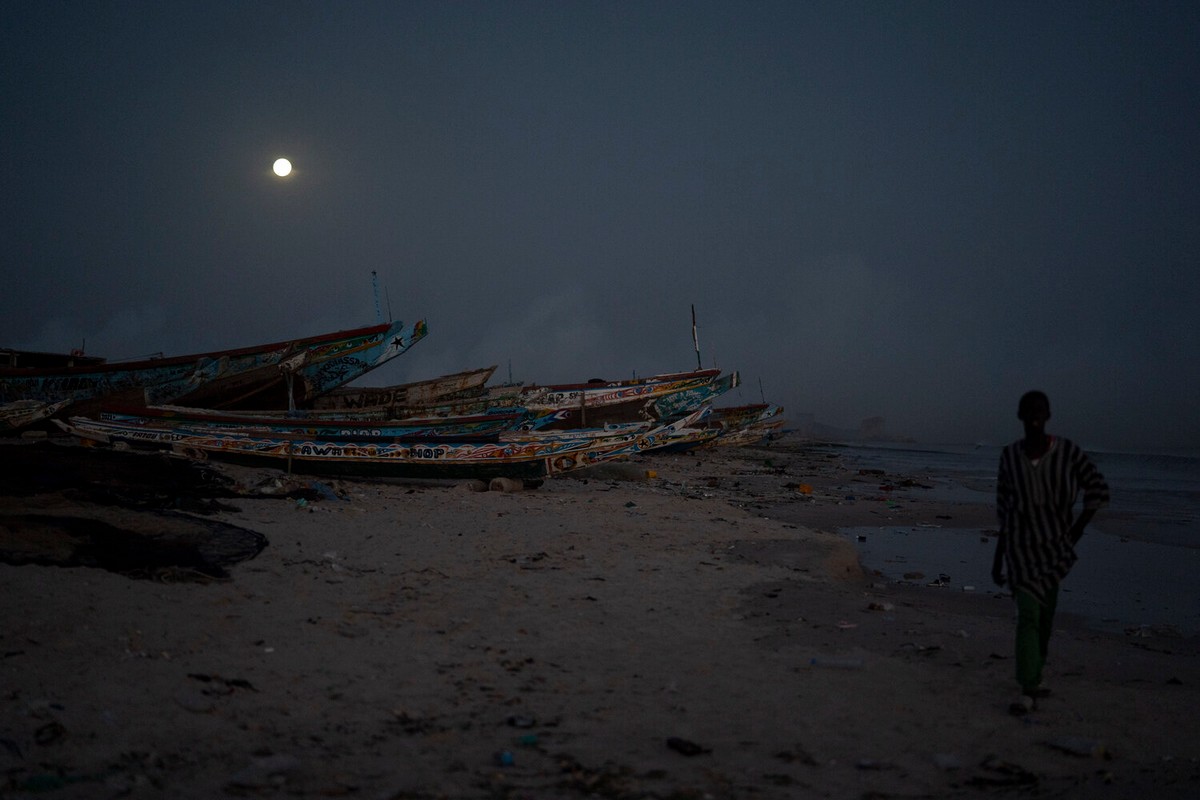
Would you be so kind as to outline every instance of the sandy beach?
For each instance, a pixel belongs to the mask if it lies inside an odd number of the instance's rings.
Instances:
[[[21,469],[28,443],[6,444],[5,495],[0,501],[0,581],[5,609],[0,630],[0,795],[11,797],[689,798],[1200,797],[1200,642],[1168,630],[1098,631],[1065,614],[1057,621],[1047,679],[1054,692],[1027,718],[1013,717],[1013,603],[991,586],[929,588],[936,574],[896,583],[861,568],[854,544],[836,530],[895,522],[985,527],[994,523],[990,506],[933,500],[911,476],[860,474],[836,454],[785,439],[774,445],[655,456],[579,478],[559,478],[527,492],[476,492],[462,485],[280,479],[278,473],[212,464],[218,479],[197,488],[191,467],[166,467],[166,457],[128,454],[161,477],[176,468],[189,488],[149,497],[121,491],[131,481],[106,463],[75,481],[36,480],[37,469]],[[100,564],[96,528],[75,528],[63,518],[95,520],[162,546],[218,540],[229,564],[215,573],[190,549],[173,568]]]

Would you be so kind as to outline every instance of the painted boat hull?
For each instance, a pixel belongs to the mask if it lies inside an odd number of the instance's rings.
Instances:
[[[729,409],[715,409],[708,423],[719,430],[719,435],[712,441],[712,446],[744,446],[760,442],[779,432],[787,422],[782,416],[783,408],[777,405],[762,404],[754,406],[746,406]]]
[[[69,406],[71,401],[62,401],[50,403],[31,400],[19,400],[0,406],[0,434],[25,428],[49,418]]]
[[[554,387],[530,387],[520,401],[526,409],[543,412],[539,430],[558,430],[642,421],[664,421],[684,416],[738,383],[737,372],[719,377],[719,370],[704,370],[695,372],[658,376],[639,380]]]
[[[157,392],[147,392],[147,401],[151,404],[167,402],[182,406],[223,409],[293,408],[305,405],[320,395],[344,385],[404,353],[427,334],[427,324],[422,319],[415,324],[391,323],[381,330],[379,326],[367,333],[294,347],[276,363],[268,363],[205,383],[186,393],[162,399]]]
[[[687,419],[636,433],[595,437],[554,434],[505,441],[502,437],[459,439],[368,437],[312,437],[264,432],[194,429],[186,427],[148,428],[74,417],[61,426],[80,439],[114,445],[123,443],[136,448],[165,448],[198,459],[213,458],[307,474],[394,478],[489,479],[498,477],[542,479],[651,449],[683,431],[693,420]]]
[[[486,368],[460,372],[416,382],[384,387],[344,387],[332,390],[313,399],[306,407],[316,410],[329,411],[357,411],[398,407],[417,407],[434,405],[452,399],[472,399],[482,394],[484,386],[498,367],[494,365]]]
[[[538,415],[541,428],[562,430],[665,419],[685,413],[683,405],[672,411],[667,404],[671,396],[692,390],[700,393],[688,403],[689,411],[715,395],[705,388],[727,378],[718,379],[719,369],[675,373],[621,381],[593,381],[585,383],[540,385],[536,384],[488,387],[479,396],[445,400],[434,404],[392,405],[381,411],[396,419],[412,416],[456,416],[499,413],[509,409],[521,408]],[[664,403],[661,409],[654,404]],[[732,380],[736,386],[736,372]]]
[[[30,400],[42,403],[67,402],[70,413],[92,413],[105,403],[150,404],[169,402],[210,405],[235,404],[248,393],[261,397],[274,393],[273,401],[287,407],[286,393],[288,382],[304,396],[330,390],[399,355],[427,334],[424,320],[412,325],[390,323],[257,346],[208,353],[132,362],[91,364],[42,368],[0,367],[0,405]]]

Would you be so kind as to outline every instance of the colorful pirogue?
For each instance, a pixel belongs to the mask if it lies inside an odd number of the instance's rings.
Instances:
[[[486,415],[385,418],[382,411],[335,412],[303,410],[288,412],[238,412],[173,406],[108,408],[94,418],[75,416],[61,426],[83,440],[145,448],[166,448],[188,455],[273,465],[297,472],[431,478],[540,478],[639,453],[712,440],[720,431],[700,424],[712,409],[706,401],[736,382],[736,374],[719,379],[716,370],[700,374],[684,373],[626,382],[576,384],[561,396],[572,405],[565,409],[551,403],[555,393],[539,386],[529,395],[541,399],[536,408],[506,407]],[[576,401],[592,412],[593,425],[564,426],[564,411],[574,411]]]
[[[540,411],[550,418],[539,425],[544,430],[566,429],[643,420],[668,421],[697,408],[737,385],[739,380],[737,371],[721,377],[719,370],[700,370],[693,372],[666,374],[640,379],[607,382],[597,381],[581,384],[526,387],[516,401],[529,411]]]
[[[719,370],[712,369],[612,381],[594,380],[584,383],[543,385],[508,384],[470,389],[432,398],[425,402],[413,402],[412,384],[361,390],[347,388],[318,399],[310,405],[310,413],[332,414],[363,419],[398,419],[442,416],[453,417],[500,413],[514,408],[536,413],[541,418],[540,427],[548,429],[568,429],[644,420],[669,420],[719,396],[740,383],[737,372],[721,376]],[[327,400],[332,395],[354,397],[353,402]],[[336,403],[337,411],[326,411]],[[392,398],[406,398],[397,403]]]
[[[268,465],[306,473],[441,478],[542,478],[610,460],[661,449],[683,449],[710,443],[760,413],[728,414],[709,423],[713,400],[739,383],[738,373],[707,369],[614,381],[594,380],[575,384],[486,386],[495,366],[387,387],[340,387],[408,349],[427,333],[424,321],[410,327],[394,323],[253,348],[127,364],[60,364],[53,368],[0,371],[9,402],[0,418],[18,421],[53,410],[58,425],[85,442],[169,450],[196,458],[214,458]]]
[[[444,379],[433,379],[391,387],[337,390],[344,395],[391,397],[412,396],[411,387],[420,386],[430,401],[424,405],[371,405],[356,402],[354,408],[327,410],[328,403],[316,402],[313,407],[288,411],[203,409],[172,405],[131,406],[107,405],[101,419],[143,423],[148,419],[171,424],[182,423],[267,426],[284,433],[352,428],[381,435],[403,435],[424,429],[461,427],[456,433],[484,432],[506,419],[510,424],[499,427],[518,427],[525,430],[572,430],[633,422],[672,421],[704,405],[738,384],[737,372],[719,377],[715,370],[696,373],[680,373],[633,380],[549,386],[519,384],[469,390],[471,399]],[[427,387],[440,384],[451,388],[442,396],[433,395]]]
[[[767,403],[725,408],[714,408],[713,412],[705,422],[705,427],[718,428],[718,435],[713,439],[713,444],[719,446],[739,446],[757,443],[769,439],[784,428],[786,421],[782,415],[783,407]]]
[[[0,405],[0,433],[15,432],[31,426],[65,409],[70,406],[71,401],[67,400],[56,402],[42,402],[31,400],[19,400]]]
[[[195,424],[227,426],[252,425],[284,432],[341,433],[352,430],[379,435],[405,435],[423,432],[465,434],[510,427],[526,430],[573,430],[636,422],[671,421],[696,409],[739,384],[737,372],[721,376],[716,370],[660,375],[639,379],[544,386],[516,384],[462,388],[461,377],[491,373],[494,367],[393,386],[338,389],[321,396],[301,410],[204,409],[171,405],[133,406],[107,405],[99,418],[141,424]],[[424,404],[393,404],[394,399],[425,398]],[[329,403],[328,397],[336,395],[344,399]],[[328,405],[353,406],[330,410]],[[382,400],[378,404],[366,401],[372,398]]]
[[[393,408],[415,408],[460,400],[472,400],[482,397],[485,393],[484,386],[498,367],[494,366],[485,367],[388,387],[343,387],[332,390],[314,398],[307,405],[307,409],[340,412],[366,411]]]
[[[464,437],[311,436],[244,427],[233,428],[176,426],[152,427],[74,417],[60,426],[77,437],[90,441],[170,448],[174,452],[202,459],[213,457],[236,462],[272,466],[302,473],[403,478],[458,478],[489,479],[499,477],[530,479],[544,478],[649,450],[691,436],[707,436],[711,434],[693,426],[709,410],[705,408],[670,423],[650,427],[645,423],[633,423],[605,431],[560,431],[541,434],[522,432]]]
[[[192,355],[113,363],[90,357],[83,363],[23,366],[20,361],[0,366],[0,423],[13,430],[52,414],[96,412],[102,405],[120,402],[136,404],[173,402],[177,404],[213,408],[234,408],[263,403],[275,408],[295,406],[353,380],[403,353],[427,334],[425,321],[409,325],[399,321],[269,344]]]

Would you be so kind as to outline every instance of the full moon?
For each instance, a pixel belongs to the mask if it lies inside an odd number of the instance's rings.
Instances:
[[[273,165],[273,170],[275,174],[281,177],[284,177],[290,174],[292,170],[292,164],[287,158],[278,158]]]

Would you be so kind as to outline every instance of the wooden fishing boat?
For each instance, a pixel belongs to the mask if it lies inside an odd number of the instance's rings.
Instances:
[[[13,402],[0,405],[0,433],[8,432],[23,429],[48,418],[70,405],[70,401],[62,401],[51,403],[28,400],[19,400]]]
[[[660,444],[663,439],[685,429],[693,420],[688,418],[635,433],[607,436],[572,436],[566,433],[506,440],[499,436],[459,438],[385,437],[364,436],[320,437],[262,431],[192,428],[185,426],[151,429],[77,417],[58,424],[78,438],[109,444],[125,443],[135,446],[169,447],[174,451],[197,459],[215,458],[312,474],[415,478],[455,478],[488,479],[499,477],[527,479],[544,478],[616,458],[633,455]]]
[[[383,410],[395,407],[416,408],[441,404],[457,399],[474,399],[483,394],[483,388],[498,367],[494,366],[459,372],[433,378],[393,386],[379,387],[341,387],[325,393],[306,403],[305,407],[316,410],[343,411]]]
[[[713,446],[743,446],[758,443],[778,432],[786,425],[786,421],[782,416],[783,409],[780,405],[756,404],[755,405],[714,409],[707,423],[719,429],[719,434],[713,442]]]
[[[106,443],[123,442],[136,447],[169,447],[179,440],[175,432],[181,428],[221,433],[284,434],[324,438],[376,437],[521,442],[590,438],[596,439],[645,434],[658,424],[649,421],[609,424],[600,427],[546,431],[539,428],[538,414],[521,409],[492,415],[392,419],[335,418],[326,412],[315,418],[307,411],[294,412],[292,416],[270,416],[260,412],[223,411],[172,406],[110,407],[101,411],[97,418],[71,417],[70,424],[81,434],[90,432],[89,438]],[[687,424],[694,425],[708,413],[708,407],[689,416]]]
[[[783,419],[775,419],[782,410],[780,406],[771,406],[767,404],[753,404],[741,406],[716,408],[710,406],[706,407],[707,413],[693,423],[694,430],[682,431],[658,448],[658,452],[680,452],[719,445],[742,445],[756,442],[769,435],[772,430],[783,425]]]
[[[701,370],[694,372],[667,374],[638,379],[615,381],[594,380],[586,383],[542,385],[512,384],[486,388],[478,396],[443,400],[431,405],[395,405],[365,409],[346,410],[346,414],[366,414],[375,419],[404,419],[409,417],[460,416],[503,413],[522,408],[538,421],[538,428],[545,430],[563,430],[600,427],[609,424],[644,421],[666,421],[687,413],[738,384],[737,372],[721,376],[719,370]]]
[[[424,319],[410,325],[400,322],[376,326],[358,333],[344,332],[341,336],[333,335],[326,341],[314,341],[293,346],[279,361],[210,381],[178,396],[159,399],[148,394],[148,404],[170,402],[176,405],[218,409],[277,408],[294,408],[305,405],[320,395],[344,385],[404,353],[428,333]]]
[[[65,366],[0,366],[0,406],[23,401],[51,404],[67,401],[68,405],[56,413],[95,411],[102,403],[121,402],[130,404],[175,402],[210,406],[235,405],[251,396],[273,395],[272,401],[286,408],[290,388],[293,397],[310,397],[343,384],[403,353],[427,334],[424,320],[412,325],[396,322],[274,343],[201,354],[125,362],[77,363]]]
[[[362,414],[379,418],[401,419],[409,417],[464,416],[493,413],[500,413],[520,407],[520,396],[524,386],[520,384],[506,384],[490,387],[485,386],[476,393],[466,392],[461,396],[442,398],[431,403],[387,406],[329,412],[317,408],[310,413],[358,415]]]
[[[735,371],[716,378],[707,384],[667,394],[652,402],[653,418],[668,420],[690,413],[703,405],[710,404],[721,395],[740,384],[739,373]]]
[[[526,387],[517,402],[527,410],[543,412],[545,418],[541,426],[542,430],[559,430],[647,420],[667,420],[689,412],[737,383],[737,373],[732,373],[719,381],[720,370],[712,369],[692,372],[659,375],[646,378],[618,381],[595,381],[579,384]]]
[[[765,403],[757,403],[737,406],[723,407],[714,407],[711,414],[705,419],[705,424],[725,432],[732,432],[747,426],[759,420],[765,412],[771,412],[772,406]]]
[[[642,452],[675,453],[688,451],[705,446],[715,440],[719,434],[715,429],[700,427],[685,427],[660,436],[653,446],[645,448]]]

